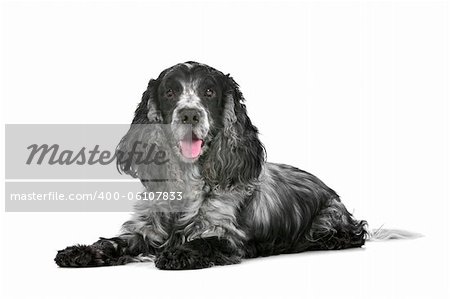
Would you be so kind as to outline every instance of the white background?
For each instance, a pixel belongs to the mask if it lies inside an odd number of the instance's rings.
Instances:
[[[417,240],[368,243],[364,249],[279,256],[246,261],[239,265],[197,271],[171,272],[159,271],[151,264],[89,269],[59,269],[53,262],[56,250],[75,243],[91,243],[101,236],[113,236],[129,215],[125,213],[1,213],[1,298],[123,297],[128,298],[162,297],[173,298],[206,297],[311,298],[448,298],[449,294],[449,116],[449,3],[433,1],[324,1],[259,3],[191,2],[51,2],[21,2],[2,2],[1,9],[1,123],[128,123],[150,78],[154,78],[166,67],[188,60],[201,61],[232,75],[241,86],[247,101],[250,117],[259,129],[270,161],[293,164],[317,175],[340,194],[344,202],[357,218],[368,220],[371,227],[401,228],[423,233],[425,237]]]

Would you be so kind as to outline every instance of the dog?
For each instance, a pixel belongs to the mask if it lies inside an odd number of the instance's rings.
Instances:
[[[55,261],[59,267],[82,267],[107,266],[152,260],[159,269],[168,270],[199,269],[219,265],[239,264],[243,259],[316,250],[332,250],[362,247],[371,236],[366,221],[355,219],[341,201],[337,193],[312,174],[292,166],[266,162],[265,148],[258,137],[258,131],[248,116],[243,95],[233,78],[207,65],[191,61],[173,66],[161,72],[158,78],[150,81],[137,108],[130,128],[117,147],[117,153],[127,153],[135,142],[141,140],[154,140],[166,145],[174,163],[170,166],[161,165],[156,175],[154,168],[138,163],[134,160],[118,160],[118,168],[122,172],[140,179],[147,193],[156,190],[177,191],[183,194],[183,207],[174,211],[164,206],[147,202],[137,204],[132,219],[123,224],[121,234],[113,238],[102,238],[91,245],[77,245],[58,251]],[[152,180],[176,173],[177,180]],[[169,126],[171,132],[163,132],[159,125]],[[192,129],[187,131],[184,125]]]

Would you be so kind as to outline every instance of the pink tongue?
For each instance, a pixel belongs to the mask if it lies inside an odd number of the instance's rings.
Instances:
[[[195,158],[199,156],[201,151],[202,141],[203,140],[197,139],[190,141],[183,140],[179,143],[181,143],[181,147],[182,155],[187,158]]]

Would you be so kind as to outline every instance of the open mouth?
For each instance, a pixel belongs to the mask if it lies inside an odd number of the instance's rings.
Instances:
[[[202,148],[204,144],[203,140],[198,138],[195,134],[192,134],[192,137],[190,134],[186,136],[180,141],[180,146],[182,155],[186,158],[191,159],[195,159],[200,156]]]

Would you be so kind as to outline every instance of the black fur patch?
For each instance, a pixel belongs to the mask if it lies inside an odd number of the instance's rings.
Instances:
[[[196,269],[211,267],[217,265],[226,265],[239,263],[241,259],[231,245],[229,241],[213,237],[207,238],[200,238],[176,247],[168,248],[156,256],[155,264],[157,268],[164,270],[173,270]]]
[[[137,234],[125,235],[108,239],[102,238],[91,245],[77,245],[68,247],[62,250],[59,250],[54,260],[59,267],[87,267],[106,266],[121,265],[136,261],[135,257],[139,255],[152,255],[155,253],[155,249],[151,248],[148,243],[144,242],[142,235]]]

